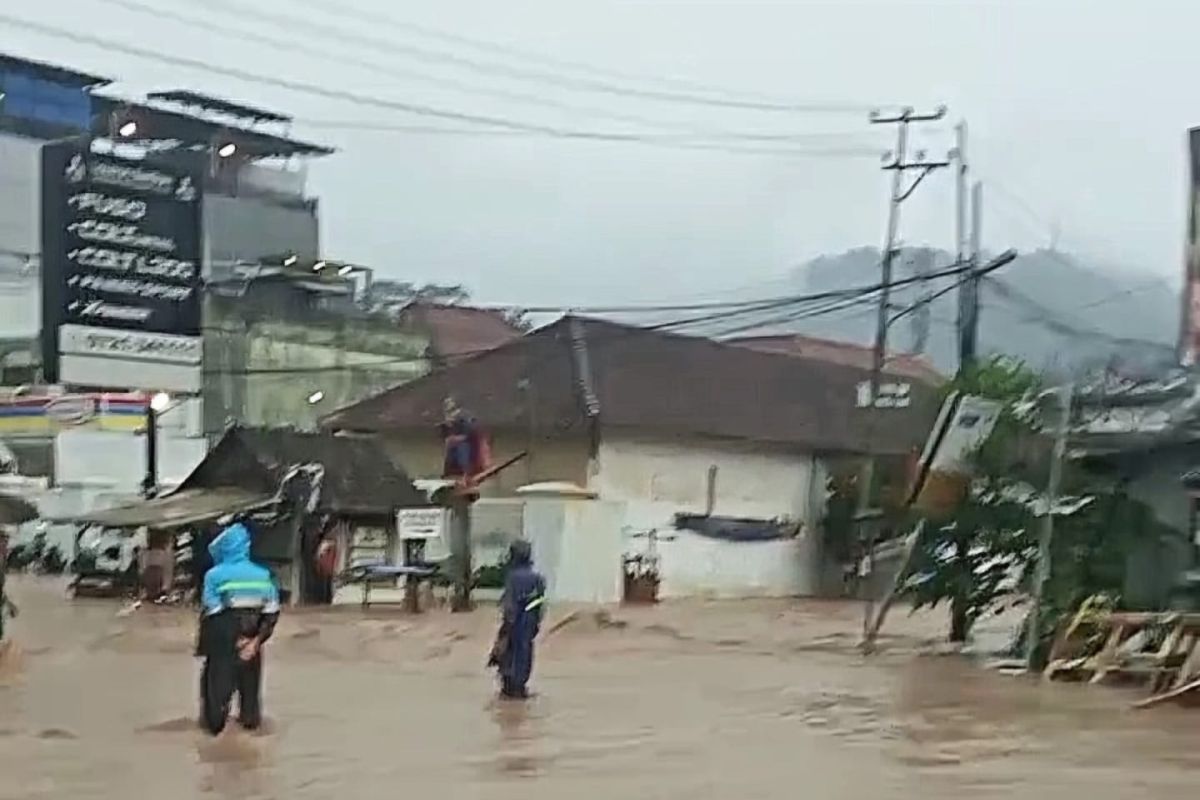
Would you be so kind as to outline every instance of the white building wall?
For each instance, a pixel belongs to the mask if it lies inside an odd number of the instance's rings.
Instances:
[[[145,469],[146,444],[144,435],[125,432],[86,430],[68,430],[57,433],[54,443],[54,485],[49,487],[30,485],[19,494],[35,503],[43,520],[22,525],[17,537],[18,541],[26,541],[40,530],[46,531],[49,544],[58,546],[66,555],[72,552],[77,525],[54,522],[96,510],[108,508],[139,500]],[[158,474],[160,488],[168,491],[179,485],[204,457],[207,448],[205,439],[175,436],[168,430],[160,431],[158,446]]]
[[[676,513],[705,513],[707,504],[710,470],[716,467],[714,515],[760,519],[785,518],[800,521],[807,520],[814,459],[809,454],[774,452],[742,442],[716,442],[697,439],[662,440],[606,437],[599,448],[595,476],[588,487],[628,505],[627,525],[634,529],[669,528]]]
[[[40,141],[7,133],[0,133],[0,338],[36,337],[40,329],[40,281],[36,259],[31,262],[25,257],[40,252]]]
[[[0,131],[0,231],[0,249],[35,254],[40,248],[40,141]]]
[[[599,448],[594,476],[588,485],[604,499],[620,502],[626,505],[626,550],[643,551],[648,545],[642,534],[654,528],[659,534],[655,547],[660,560],[660,597],[702,596],[733,597],[817,594],[819,589],[820,521],[823,511],[824,467],[810,454],[785,452],[750,443],[717,441],[695,438],[670,440],[607,435]],[[759,519],[789,519],[802,525],[796,538],[766,542],[728,542],[673,528],[675,513],[704,513],[707,508],[710,472],[715,467],[713,515]]]
[[[62,487],[90,487],[112,493],[135,495],[139,492],[146,468],[146,443],[144,435],[122,432],[81,430],[60,432],[55,439],[55,484]],[[175,437],[160,431],[158,439],[157,466],[159,485],[165,489],[173,488],[183,481],[205,456],[207,441],[203,438]]]
[[[523,520],[523,537],[531,542],[535,563],[546,577],[548,600],[596,604],[612,604],[620,601],[623,587],[623,549],[622,524],[625,508],[619,503],[585,499],[536,498],[525,502]]]

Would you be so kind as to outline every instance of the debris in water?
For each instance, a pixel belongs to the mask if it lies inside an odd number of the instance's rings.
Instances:
[[[136,733],[168,733],[189,732],[200,727],[197,720],[187,717],[176,717],[162,722],[140,727],[136,729]]]
[[[0,642],[0,687],[19,676],[23,670],[24,654],[18,646],[11,640]]]
[[[76,734],[65,729],[59,728],[47,728],[42,730],[37,734],[37,738],[45,740],[73,740],[79,738]]]
[[[204,737],[198,748],[199,759],[206,763],[255,765],[261,760],[262,754],[252,737],[238,728],[236,724],[232,724],[216,738]]]
[[[628,627],[627,621],[614,618],[608,611],[600,610],[594,613],[593,618],[598,628],[605,629],[623,629]]]
[[[549,627],[545,634],[548,635],[555,633],[564,628],[578,621],[580,617],[579,611],[572,611]]]

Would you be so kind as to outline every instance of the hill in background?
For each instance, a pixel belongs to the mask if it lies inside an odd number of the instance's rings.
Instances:
[[[981,354],[1002,353],[1024,359],[1031,367],[1056,373],[1120,364],[1124,371],[1152,373],[1173,362],[1180,307],[1179,292],[1165,279],[1091,267],[1077,258],[1054,250],[1040,250],[1022,255],[983,283],[979,347]],[[953,371],[957,362],[956,332],[957,292],[953,291],[929,304],[928,314],[914,313],[892,326],[889,349],[924,352],[942,371]],[[812,293],[877,283],[880,278],[880,252],[874,248],[861,248],[837,255],[819,257],[795,270],[796,292]],[[869,344],[873,337],[875,320],[872,301],[823,314],[776,323],[772,328]],[[949,252],[926,248],[904,249],[896,262],[896,279],[949,267],[954,259]],[[929,286],[899,289],[893,296],[895,310],[915,302]],[[932,285],[936,290],[952,280],[943,278]]]

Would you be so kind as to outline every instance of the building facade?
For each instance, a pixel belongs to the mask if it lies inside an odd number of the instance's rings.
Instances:
[[[413,476],[439,475],[443,456],[436,430],[447,397],[476,417],[491,435],[493,463],[502,463],[524,452],[526,457],[482,486],[485,497],[513,496],[521,485],[553,481],[573,482],[622,507],[621,524],[627,555],[652,550],[660,563],[660,595],[733,597],[819,594],[824,574],[821,533],[828,463],[865,451],[866,411],[856,403],[862,369],[592,320],[568,318],[493,351],[429,375],[332,414],[323,421],[331,429],[379,437]],[[905,406],[876,409],[889,417],[878,443],[885,454],[905,455],[922,443],[936,412],[937,392],[916,387]]]

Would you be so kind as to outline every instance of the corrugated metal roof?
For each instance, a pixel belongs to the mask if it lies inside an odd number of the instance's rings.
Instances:
[[[272,495],[230,487],[205,489],[186,489],[146,501],[103,510],[98,510],[51,521],[98,525],[108,527],[148,527],[171,528],[216,519],[228,513],[242,512],[263,508],[273,503]]]

